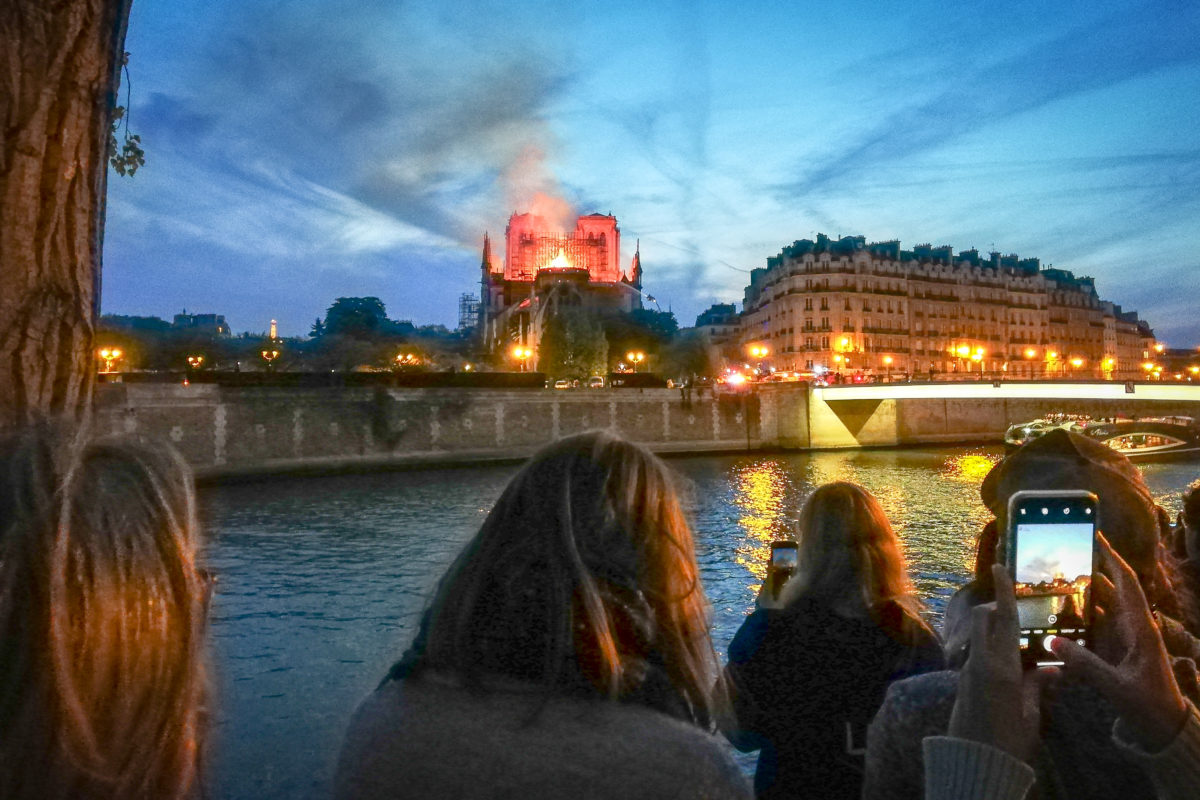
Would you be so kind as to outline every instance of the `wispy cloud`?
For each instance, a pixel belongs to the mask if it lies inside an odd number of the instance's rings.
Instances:
[[[1137,13],[1111,17],[1093,25],[1067,31],[1049,41],[1039,42],[1009,57],[973,68],[971,62],[955,61],[944,63],[943,82],[921,101],[884,114],[858,136],[824,155],[813,158],[813,167],[803,170],[796,179],[776,188],[782,199],[822,192],[834,186],[857,185],[864,175],[935,150],[959,137],[1070,96],[1093,91],[1177,65],[1200,62],[1200,11],[1193,5],[1165,1],[1143,5]]]

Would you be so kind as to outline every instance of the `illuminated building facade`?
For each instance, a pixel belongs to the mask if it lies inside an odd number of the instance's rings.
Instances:
[[[512,214],[506,231],[504,264],[499,265],[492,256],[490,238],[485,235],[483,248],[479,327],[484,345],[490,353],[518,347],[533,351],[533,367],[546,316],[563,307],[581,308],[605,314],[641,309],[642,274],[640,252],[636,251],[627,270],[620,267],[620,231],[613,215],[593,214],[578,217],[573,231],[558,232],[538,214]]]
[[[745,292],[740,338],[745,347],[760,345],[770,349],[770,365],[780,369],[871,375],[953,376],[970,373],[1013,378],[1061,377],[1131,379],[1145,376],[1144,364],[1155,346],[1153,331],[1135,314],[1098,298],[1092,277],[1077,277],[1067,270],[1041,267],[1039,260],[992,252],[986,259],[973,249],[955,253],[947,246],[921,245],[902,251],[898,241],[867,243],[863,236],[849,236],[834,240],[820,233],[815,240],[798,240],[754,271]]]

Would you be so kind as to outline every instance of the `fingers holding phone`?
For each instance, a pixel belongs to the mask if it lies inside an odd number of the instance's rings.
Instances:
[[[998,748],[1023,761],[1031,760],[1038,744],[1040,681],[1039,673],[1024,669],[1018,645],[1018,610],[1011,577],[1002,565],[993,565],[993,575],[996,586],[996,601],[972,608],[969,654],[960,676],[958,690],[948,731],[951,736],[981,742]]]
[[[1051,646],[1068,671],[1078,675],[1097,689],[1114,705],[1135,741],[1147,751],[1157,751],[1169,744],[1186,720],[1188,708],[1173,675],[1168,654],[1136,575],[1101,534],[1097,536],[1102,570],[1096,576],[1096,601],[1115,646],[1109,661],[1065,638],[1055,638]]]

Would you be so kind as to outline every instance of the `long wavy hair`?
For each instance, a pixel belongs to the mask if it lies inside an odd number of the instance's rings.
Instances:
[[[199,796],[208,691],[204,654],[208,586],[198,562],[194,493],[190,470],[173,450],[128,439],[93,440],[60,426],[42,423],[0,441],[0,798],[17,799],[187,798]]]
[[[429,669],[461,677],[470,685],[485,686],[487,676],[501,676],[542,686],[549,693],[576,693],[647,705],[707,727],[712,725],[719,668],[709,635],[707,606],[698,575],[692,536],[668,468],[646,449],[604,432],[590,432],[563,439],[537,453],[509,484],[482,526],[444,576],[415,643],[390,676],[399,679]]]
[[[932,632],[921,616],[922,604],[909,577],[902,547],[879,501],[863,487],[849,482],[833,482],[820,487],[806,500],[798,524],[798,565],[796,573],[785,585],[779,600],[786,608],[803,597],[821,599],[841,613],[878,620],[887,606],[894,604],[919,628]]]

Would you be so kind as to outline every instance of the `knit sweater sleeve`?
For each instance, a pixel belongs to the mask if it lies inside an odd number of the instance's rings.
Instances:
[[[955,696],[956,674],[947,672],[933,672],[899,681],[889,687],[884,702],[868,729],[868,744],[865,762],[863,796],[875,800],[921,800],[924,788],[922,741],[925,737],[945,735]]]
[[[1034,771],[1030,766],[999,749],[986,744],[947,736],[930,736],[923,739],[923,747],[925,774],[925,800],[1022,800],[1034,782]]]
[[[1116,745],[1127,758],[1144,769],[1154,784],[1158,800],[1182,800],[1186,798],[1195,798],[1200,784],[1200,710],[1188,700],[1189,713],[1184,725],[1173,741],[1163,750],[1151,753],[1125,738],[1120,720],[1114,723],[1112,737]]]

